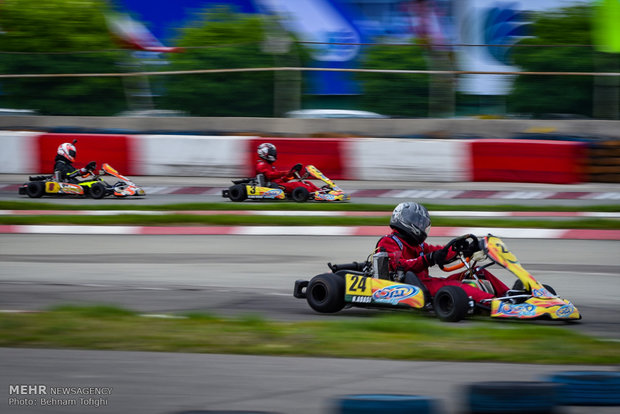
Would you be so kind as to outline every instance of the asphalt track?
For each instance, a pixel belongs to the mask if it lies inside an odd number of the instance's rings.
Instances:
[[[326,271],[325,262],[360,260],[373,248],[376,237],[244,236],[136,236],[2,234],[0,238],[0,309],[25,310],[41,309],[61,303],[106,303],[124,306],[151,314],[171,313],[193,310],[231,315],[259,313],[269,318],[291,320],[364,317],[381,311],[350,309],[335,315],[317,315],[301,300],[294,299],[291,294],[293,281]],[[255,410],[297,414],[329,412],[330,401],[340,395],[355,393],[396,393],[426,395],[439,399],[446,414],[462,412],[463,385],[477,380],[536,380],[552,372],[577,369],[614,370],[618,367],[549,366],[512,364],[381,361],[127,352],[9,349],[1,349],[2,372],[0,388],[6,394],[12,384],[44,384],[48,386],[75,386],[114,387],[106,405],[97,408],[48,406],[24,407],[8,406],[8,413],[81,413],[87,410],[99,413],[172,413],[184,410]],[[617,316],[620,308],[620,258],[618,241],[539,240],[511,239],[506,241],[527,269],[576,304],[585,317],[582,322],[561,326],[610,340],[620,340],[620,328]],[[616,413],[618,408],[568,407],[564,413]],[[181,200],[173,195],[153,196],[140,201],[158,203]],[[2,199],[17,199],[14,195],[1,192]],[[121,204],[127,200],[102,200]],[[204,197],[187,195],[189,200]]]

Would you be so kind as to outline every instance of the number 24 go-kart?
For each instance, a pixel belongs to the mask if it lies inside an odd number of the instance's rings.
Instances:
[[[486,314],[493,318],[572,320],[582,319],[580,313],[572,303],[557,296],[553,288],[540,283],[522,267],[518,260],[501,239],[490,234],[481,240],[470,234],[452,240],[448,244],[457,255],[450,261],[459,260],[455,266],[445,268],[446,262],[438,265],[443,271],[453,271],[464,266],[463,282],[495,295],[491,284],[485,279],[481,270],[495,264],[502,266],[513,274],[517,279],[512,289],[503,296],[490,299],[479,304],[470,299],[460,286],[443,286],[432,298],[416,276],[411,271],[404,275],[404,283],[400,282],[398,276],[388,271],[386,253],[375,254],[367,262],[337,265],[327,264],[333,272],[318,275],[309,280],[296,280],[294,288],[294,297],[306,299],[311,308],[320,313],[333,313],[342,310],[345,306],[419,309],[433,312],[442,320],[455,322],[474,314]],[[466,257],[464,252],[475,251],[470,257]]]
[[[296,172],[297,181],[304,182],[309,176],[322,181],[326,184],[315,192],[309,192],[305,187],[301,186],[295,188],[288,195],[283,189],[269,186],[262,174],[249,178],[237,180],[233,180],[234,185],[222,191],[222,196],[236,202],[241,202],[247,199],[270,200],[283,200],[289,198],[297,202],[304,202],[309,200],[320,201],[350,201],[350,195],[346,193],[316,168],[312,165],[306,165],[305,172],[302,177]]]
[[[146,194],[144,190],[135,184],[128,178],[122,175],[107,163],[104,163],[98,174],[94,171],[97,167],[90,168],[88,173],[82,176],[83,180],[77,183],[69,183],[56,180],[53,175],[49,176],[31,176],[30,181],[19,187],[18,192],[21,195],[27,195],[32,198],[39,198],[45,195],[50,196],[60,196],[64,195],[81,196],[89,196],[95,199],[100,199],[106,196],[112,195],[116,197],[139,196],[143,196]],[[107,174],[113,176],[121,180],[110,186],[102,177]]]

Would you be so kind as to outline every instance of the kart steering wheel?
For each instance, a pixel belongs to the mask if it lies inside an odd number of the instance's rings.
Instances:
[[[447,250],[451,248],[455,254],[453,258],[448,261],[445,261],[441,263],[437,263],[438,267],[443,271],[448,272],[456,270],[464,267],[466,262],[469,263],[471,256],[467,256],[457,264],[449,267],[445,267],[445,264],[450,263],[461,257],[458,255],[461,253],[467,253],[470,255],[474,252],[480,249],[480,243],[477,237],[472,234],[467,234],[453,239],[446,245],[443,247]]]

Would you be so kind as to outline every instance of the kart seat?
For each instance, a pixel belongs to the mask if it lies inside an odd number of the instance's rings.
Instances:
[[[257,174],[256,179],[258,186],[262,187],[266,187],[268,183],[264,175],[265,174]]]
[[[425,303],[431,303],[431,297],[430,293],[428,289],[419,279],[415,273],[411,271],[407,271],[403,279],[403,282],[417,287],[421,289],[424,295],[424,299]]]

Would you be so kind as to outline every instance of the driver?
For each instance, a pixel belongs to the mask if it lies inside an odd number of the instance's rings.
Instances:
[[[256,169],[257,174],[263,174],[268,181],[283,189],[288,193],[292,192],[297,187],[305,187],[311,193],[315,192],[319,190],[312,182],[308,181],[288,182],[295,178],[295,172],[299,173],[302,168],[302,164],[297,164],[288,171],[277,170],[274,164],[277,159],[277,150],[274,144],[268,143],[263,143],[258,146],[257,152],[259,159],[257,160]]]
[[[58,147],[56,156],[54,162],[54,175],[57,181],[76,183],[79,181],[75,178],[79,175],[85,175],[96,168],[96,163],[92,160],[85,168],[77,169],[72,165],[76,157],[76,153],[75,140],[74,143],[63,143]]]
[[[389,257],[389,265],[391,271],[401,270],[405,272],[412,271],[428,290],[430,295],[434,296],[441,287],[448,285],[460,286],[474,301],[479,302],[485,299],[493,298],[495,296],[477,288],[461,282],[462,274],[458,273],[445,278],[430,277],[428,268],[437,264],[442,264],[447,260],[454,258],[455,254],[451,249],[440,245],[432,245],[424,243],[431,226],[431,220],[428,211],[424,206],[414,202],[405,202],[397,205],[392,214],[390,221],[390,226],[393,230],[391,234],[381,237],[377,244],[377,250],[387,252]],[[499,296],[503,296],[509,289],[504,283],[483,268],[484,276],[491,284]],[[472,252],[464,252],[466,256],[471,256]]]

